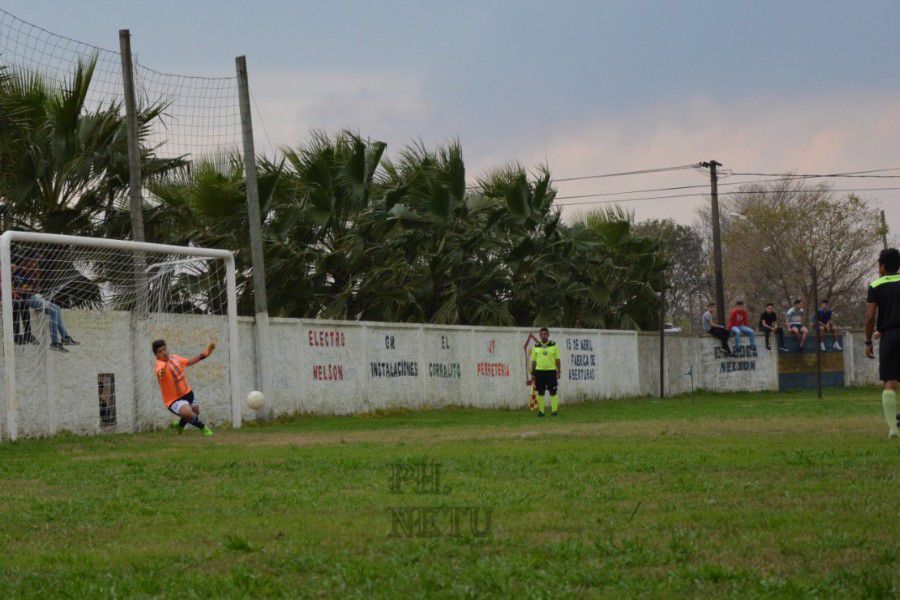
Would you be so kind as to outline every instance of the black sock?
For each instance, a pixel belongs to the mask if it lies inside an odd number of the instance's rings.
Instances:
[[[200,421],[199,416],[195,416],[193,420],[189,423],[192,425],[198,428],[198,429],[202,429],[206,426]]]
[[[184,418],[181,418],[179,423],[179,427],[182,428],[182,429],[186,427],[186,425],[190,423],[191,421]]]

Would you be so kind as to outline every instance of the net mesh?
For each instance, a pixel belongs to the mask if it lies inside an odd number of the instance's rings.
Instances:
[[[12,242],[11,257],[15,375],[19,436],[48,435],[64,429],[79,432],[140,430],[164,425],[172,416],[165,410],[153,372],[152,340],[165,339],[171,352],[187,357],[196,355],[210,342],[217,342],[217,351],[209,358],[187,372],[189,381],[203,390],[202,404],[206,420],[222,423],[230,418],[230,398],[227,368],[229,357],[228,300],[225,261],[219,258],[160,252],[140,252],[57,243]]]
[[[157,155],[165,157],[187,156],[190,161],[223,156],[240,150],[241,128],[236,77],[203,77],[164,73],[144,66],[137,55],[133,54],[135,88],[138,104],[145,107],[160,104],[166,105],[163,118],[152,123],[146,145],[158,148]],[[124,96],[120,53],[88,44],[43,29],[0,9],[0,65],[37,74],[56,89],[64,89],[72,77],[78,64],[96,60],[95,70],[86,103],[86,110],[94,110],[114,104],[122,104]]]

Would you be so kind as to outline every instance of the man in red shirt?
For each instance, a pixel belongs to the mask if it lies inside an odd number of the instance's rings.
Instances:
[[[743,301],[737,300],[730,314],[728,324],[728,329],[734,333],[735,339],[735,354],[740,349],[741,343],[741,334],[746,334],[749,338],[750,349],[756,353],[757,349],[754,330],[749,325],[749,317],[748,313],[744,307]]]

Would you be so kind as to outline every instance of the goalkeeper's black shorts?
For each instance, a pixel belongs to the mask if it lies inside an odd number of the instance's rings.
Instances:
[[[556,372],[555,370],[536,370],[534,376],[534,383],[537,394],[544,394],[547,390],[552,395],[556,395],[558,388],[558,382]]]

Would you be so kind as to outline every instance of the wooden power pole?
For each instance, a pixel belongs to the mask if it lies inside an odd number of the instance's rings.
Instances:
[[[713,238],[713,255],[717,314],[719,319],[725,319],[725,312],[724,289],[722,255],[721,239],[717,184],[718,182],[717,167],[722,166],[718,161],[710,160],[711,161],[699,163],[702,167],[709,168],[710,174],[711,216],[711,222]]]
[[[660,346],[659,361],[660,365],[659,380],[659,395],[660,399],[665,398],[665,372],[666,368],[665,361],[665,332],[666,326],[665,322],[666,310],[666,279],[665,274],[661,277],[660,298],[660,338],[659,342]]]
[[[816,367],[817,395],[818,399],[822,400],[822,346],[823,340],[818,315],[819,302],[818,295],[818,283],[817,268],[814,261],[811,269],[813,292],[813,301],[814,305],[811,307],[811,312],[814,316],[813,321],[816,331]]]

